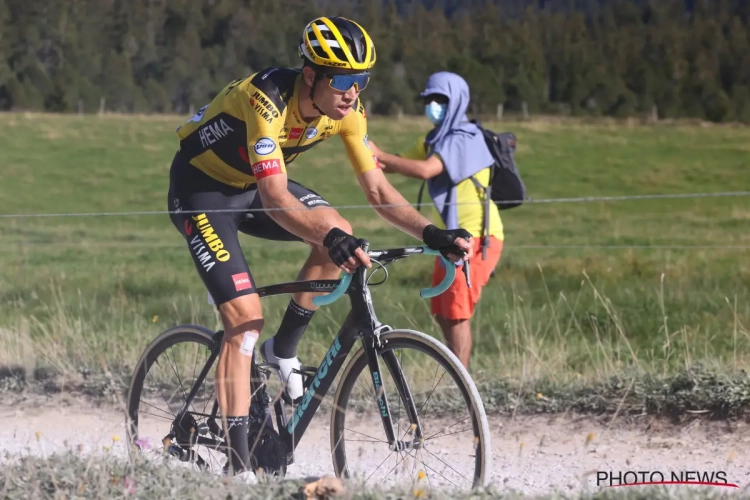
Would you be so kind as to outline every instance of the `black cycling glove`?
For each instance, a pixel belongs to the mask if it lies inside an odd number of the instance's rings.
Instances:
[[[467,253],[454,244],[455,238],[462,238],[467,239],[472,237],[471,233],[462,228],[449,230],[442,230],[431,224],[426,227],[423,232],[423,240],[426,245],[432,249],[439,250],[444,257],[448,258],[448,254],[452,254],[463,256]]]
[[[355,251],[365,243],[365,240],[357,238],[338,228],[335,227],[328,232],[323,241],[323,245],[329,250],[328,254],[331,259],[337,266],[341,266],[345,262],[351,257],[358,261],[358,259],[355,255]]]

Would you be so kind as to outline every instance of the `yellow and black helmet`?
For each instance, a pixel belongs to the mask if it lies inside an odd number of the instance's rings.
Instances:
[[[376,60],[375,47],[369,35],[358,23],[342,17],[320,17],[306,25],[301,37],[299,50],[300,56],[306,59],[313,65],[320,66],[364,71],[373,67]]]

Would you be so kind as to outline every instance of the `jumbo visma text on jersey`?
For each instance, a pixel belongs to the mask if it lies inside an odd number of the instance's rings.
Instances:
[[[215,232],[208,219],[205,213],[191,217],[196,222],[195,227],[198,231],[190,241],[190,247],[200,264],[207,272],[211,270],[216,263],[213,258],[221,262],[225,262],[229,260],[231,256],[229,252],[224,248],[224,244]],[[185,232],[187,237],[191,237],[194,230],[193,224],[186,220],[185,223]]]

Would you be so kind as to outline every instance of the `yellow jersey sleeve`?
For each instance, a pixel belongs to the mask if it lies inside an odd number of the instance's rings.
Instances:
[[[424,137],[419,138],[413,145],[413,146],[403,151],[398,153],[398,155],[404,158],[411,159],[419,160],[423,160],[427,159],[427,154],[426,149],[424,143]]]
[[[339,134],[345,146],[346,151],[353,168],[357,175],[378,168],[375,158],[367,142],[367,132],[366,113],[362,104],[358,101],[351,111],[342,121],[342,125]]]
[[[249,82],[245,91],[237,94],[238,106],[241,111],[242,117],[246,125],[246,142],[247,160],[251,166],[253,176],[258,180],[269,176],[287,172],[282,151],[278,139],[285,122],[285,112],[280,112],[271,99]]]

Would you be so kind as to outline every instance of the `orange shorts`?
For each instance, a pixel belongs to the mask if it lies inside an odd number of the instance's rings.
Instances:
[[[460,320],[471,318],[476,304],[479,300],[482,288],[486,285],[492,272],[498,264],[503,249],[503,241],[490,236],[490,245],[487,251],[486,259],[482,260],[481,242],[479,238],[474,238],[474,245],[469,268],[472,287],[468,289],[463,271],[463,266],[457,267],[456,277],[450,288],[440,295],[431,299],[431,310],[434,315],[439,315],[447,319]],[[436,257],[432,286],[438,285],[445,275],[445,271],[441,259]]]

